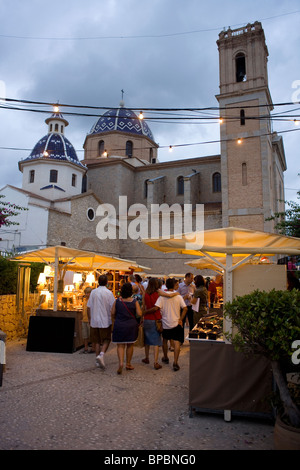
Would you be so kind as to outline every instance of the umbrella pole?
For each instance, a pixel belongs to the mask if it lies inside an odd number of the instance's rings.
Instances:
[[[53,311],[57,311],[57,301],[58,283],[58,249],[56,246],[55,251],[55,263],[54,268],[55,266],[54,277],[54,296],[53,307]]]
[[[226,254],[226,259],[225,280],[225,288],[223,294],[223,307],[227,301],[232,301],[233,293],[232,295],[233,289],[233,285],[232,281],[233,277],[232,270],[232,258],[233,258],[231,254]],[[228,332],[232,333],[232,324],[230,320],[223,316],[223,333]],[[224,413],[224,420],[230,423],[231,419],[231,410],[225,408]],[[230,342],[224,335],[225,343],[230,344]]]
[[[232,262],[232,254],[226,254],[226,260],[225,277],[225,281],[224,298],[223,300],[224,306],[226,302],[231,302],[233,297],[233,283]],[[225,317],[223,318],[224,324],[223,329],[224,333],[232,333],[232,322],[228,319]],[[225,339],[225,341],[229,343],[229,341]]]

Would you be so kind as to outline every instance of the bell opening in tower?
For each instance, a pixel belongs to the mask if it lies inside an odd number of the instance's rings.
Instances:
[[[236,80],[237,82],[241,82],[246,81],[246,64],[245,55],[240,53],[240,54],[237,55],[235,60],[236,62]]]

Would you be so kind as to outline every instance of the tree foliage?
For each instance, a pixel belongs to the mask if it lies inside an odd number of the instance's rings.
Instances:
[[[19,223],[15,221],[11,220],[11,217],[15,217],[16,216],[23,210],[28,210],[27,208],[20,206],[10,202],[1,200],[5,197],[4,195],[0,195],[0,227],[5,226],[15,225],[19,225]]]
[[[275,229],[279,231],[279,233],[286,235],[300,238],[300,204],[296,202],[292,201],[285,201],[288,207],[284,212],[278,212],[274,214],[274,216],[265,220],[273,220],[276,222]],[[300,190],[297,193],[297,199],[300,199]]]

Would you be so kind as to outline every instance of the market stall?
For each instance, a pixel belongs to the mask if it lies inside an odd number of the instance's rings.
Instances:
[[[200,329],[207,331],[205,323],[198,325],[190,338],[190,372],[189,399],[190,409],[217,411],[223,411],[226,420],[231,420],[231,411],[246,413],[264,413],[272,411],[266,406],[265,398],[272,389],[273,384],[270,364],[261,357],[246,357],[235,351],[226,336],[227,333],[233,333],[232,324],[227,318],[223,318],[223,326],[220,330],[218,319],[223,313],[219,311],[209,326],[212,332],[214,326],[218,328],[218,334],[212,339],[206,335],[202,339],[199,333]],[[249,263],[255,258],[279,255],[300,255],[300,239],[244,229],[229,227],[222,229],[210,230],[199,233],[190,233],[175,237],[143,240],[147,245],[165,253],[177,252],[181,254],[188,254],[200,258],[190,262],[197,264],[200,269],[209,266],[217,271],[222,272],[224,284],[223,289],[224,303],[231,300],[237,295],[242,295],[257,289],[263,290],[278,289],[286,289],[286,278],[285,267],[273,263],[267,264]],[[205,318],[206,322],[213,318]]]
[[[232,268],[231,298],[248,294],[256,289],[268,291],[273,289],[282,290],[286,290],[286,270],[284,265],[278,265],[267,256],[256,256],[248,257],[244,263],[240,263],[245,257],[233,254],[232,261]],[[213,283],[216,293],[215,298],[212,302],[208,302],[208,313],[206,317],[215,323],[221,323],[218,321],[221,317],[223,322],[224,285],[223,281],[226,276],[226,258],[221,256],[215,257],[215,261],[220,265],[215,264],[212,260],[205,256],[185,263],[190,266],[199,269],[200,271],[208,269],[215,272],[215,276],[210,275],[208,285],[208,293],[210,293],[210,288]],[[194,338],[199,330],[204,326],[200,324],[195,326]],[[224,336],[219,327],[218,332],[218,338]],[[224,323],[225,328],[229,331],[229,325]]]
[[[109,279],[108,286],[116,296],[119,289],[119,281],[134,271],[142,271],[150,269],[139,265],[133,261],[104,255],[98,253],[70,248],[65,246],[55,246],[29,252],[16,256],[11,260],[21,262],[36,262],[45,263],[45,267],[38,280],[39,300],[35,314],[30,317],[29,329],[26,349],[31,350],[35,349],[47,351],[59,350],[61,352],[71,352],[79,348],[83,345],[81,333],[82,304],[85,286],[97,287],[97,277],[103,273],[107,274]]]

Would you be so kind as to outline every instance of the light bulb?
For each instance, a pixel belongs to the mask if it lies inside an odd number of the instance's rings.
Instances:
[[[144,118],[143,113],[144,112],[140,111],[139,118],[140,119],[142,120]]]
[[[223,122],[223,118],[221,116],[219,119],[219,123],[222,124]]]
[[[169,149],[169,151],[172,152],[173,150],[173,148],[170,144]]]
[[[297,127],[300,123],[300,121],[296,119],[294,119],[294,123]]]
[[[102,155],[103,157],[107,157],[108,155],[107,151],[105,150]]]
[[[57,113],[59,112],[59,108],[56,104],[56,106],[54,106],[54,112]]]
[[[237,141],[238,144],[242,144],[242,139],[239,138]]]

